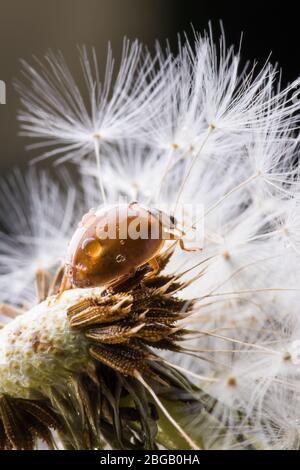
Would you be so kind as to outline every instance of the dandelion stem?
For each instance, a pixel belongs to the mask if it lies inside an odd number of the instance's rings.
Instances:
[[[177,195],[174,212],[175,212],[181,197],[186,184],[194,166],[199,156],[206,144],[213,131],[215,130],[215,126],[211,124],[210,124],[208,128],[208,131],[200,146],[199,150],[195,154],[193,158],[189,168],[182,182],[178,192]]]
[[[172,161],[172,157],[174,153],[174,151],[177,147],[174,143],[171,147],[171,148],[167,154],[167,161],[162,177],[161,177],[158,189],[155,200],[158,200],[162,190],[162,186],[165,179],[170,170],[181,160],[185,158],[191,151],[190,149],[185,150],[173,163]],[[196,154],[196,158],[198,156],[199,152]]]
[[[195,334],[191,334],[192,338],[194,339],[198,337],[202,337],[204,335],[210,336],[237,344],[243,345],[244,346],[248,346],[254,349],[274,354],[278,354],[277,352],[269,348],[265,347],[264,346],[251,343],[228,337],[208,331],[204,330],[199,330],[199,332],[195,332]],[[198,351],[202,352],[201,350]]]
[[[100,138],[97,134],[94,137],[94,146],[96,159],[97,169],[97,175],[99,183],[103,203],[106,203],[106,194],[105,194],[103,181],[101,165],[100,148]]]
[[[202,299],[207,297],[211,297],[227,295],[231,295],[248,294],[264,292],[299,292],[300,290],[299,288],[282,288],[276,287],[278,288],[266,288],[248,289],[236,291],[227,292],[223,292],[208,294],[202,297]]]
[[[197,379],[209,382],[219,382],[219,379],[215,378],[208,377],[201,375],[195,373],[185,368],[171,363],[163,359],[162,360],[163,362],[168,365],[174,368],[175,369],[185,373]]]
[[[174,148],[171,148],[168,153],[167,156],[167,162],[162,176],[160,180],[157,192],[155,199],[156,201],[158,200],[162,190],[162,186],[165,179],[169,171],[171,165],[171,161],[173,153]]]
[[[208,208],[208,209],[204,214],[204,216],[206,216],[215,209],[221,204],[222,204],[225,199],[226,199],[234,193],[239,190],[246,185],[255,179],[259,176],[259,173],[256,173],[254,174],[236,186],[228,192],[221,198],[218,201]]]
[[[169,413],[151,387],[145,382],[140,373],[136,371],[135,374],[136,377],[148,391],[155,401],[166,417],[175,428],[178,432],[186,441],[190,447],[194,450],[199,450],[199,446],[191,439],[181,427],[174,419]]]
[[[228,282],[235,277],[240,273],[248,268],[257,264],[257,263],[266,262],[266,261],[280,257],[280,255],[273,255],[275,256],[271,256],[259,259],[246,264],[241,266],[238,268],[229,276],[208,293],[208,297]]]
[[[254,174],[233,188],[223,196],[218,201],[208,208],[208,209],[203,215],[201,218],[202,219],[215,209],[220,205],[222,204],[224,200],[225,200],[234,193],[239,190],[246,185],[257,178],[260,174],[259,172]],[[195,222],[194,224],[187,228],[186,232],[190,229],[195,229]],[[178,202],[179,197],[177,197],[177,201],[175,206],[175,210],[176,209]],[[207,137],[206,141],[208,139],[208,135]]]

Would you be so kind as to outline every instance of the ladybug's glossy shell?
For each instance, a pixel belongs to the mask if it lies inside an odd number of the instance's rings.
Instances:
[[[109,284],[124,276],[133,274],[137,268],[145,264],[159,252],[164,242],[163,237],[163,228],[158,218],[136,203],[132,204],[123,204],[115,206],[104,207],[95,212],[90,212],[84,216],[73,236],[69,245],[66,262],[66,273],[73,285],[77,287],[89,287]],[[138,231],[142,227],[141,233]]]

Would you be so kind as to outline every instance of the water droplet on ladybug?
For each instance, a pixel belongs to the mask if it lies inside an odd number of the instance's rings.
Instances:
[[[82,242],[82,249],[85,253],[86,254],[91,257],[98,257],[100,254],[102,249],[101,244],[99,240],[94,238],[88,238]]]
[[[87,271],[88,267],[87,269],[87,266],[81,263],[77,263],[79,264],[76,264],[76,269],[79,271]]]
[[[116,259],[116,262],[119,263],[126,261],[126,257],[124,255],[120,254],[118,254],[115,259]]]

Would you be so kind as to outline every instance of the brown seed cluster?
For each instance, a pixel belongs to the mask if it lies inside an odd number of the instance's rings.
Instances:
[[[193,306],[193,302],[183,301],[174,294],[180,289],[180,283],[175,281],[173,276],[166,276],[156,275],[148,278],[145,267],[129,280],[115,288],[116,292],[106,292],[99,298],[83,299],[68,309],[68,316],[71,327],[84,330],[86,337],[91,343],[89,351],[93,358],[125,376],[135,376],[137,372],[150,377],[154,377],[150,364],[158,359],[150,348],[177,350],[181,349],[177,343],[185,333],[183,329],[176,327],[176,322],[186,316]],[[162,267],[167,261],[170,253],[159,259]]]
[[[0,396],[0,449],[13,449],[28,450],[33,449],[37,439],[42,439],[50,449],[54,447],[54,444],[51,429],[59,429],[61,426],[57,416],[46,402],[42,402],[30,400],[25,400],[12,398],[5,396]]]
[[[21,399],[2,394],[0,398],[0,449],[34,449],[38,438],[44,440],[49,448],[54,447],[53,428],[58,431],[61,444],[65,449],[91,449],[108,447],[118,449],[157,449],[158,417],[156,406],[138,377],[143,378],[155,392],[193,400],[193,390],[187,380],[165,363],[154,351],[160,349],[181,351],[180,341],[186,332],[177,325],[178,320],[187,317],[194,303],[182,300],[177,294],[183,286],[176,276],[150,275],[147,267],[143,267],[132,277],[111,289],[89,297],[85,294],[67,308],[67,318],[69,333],[82,339],[88,352],[84,365],[70,371],[69,380],[59,381],[40,390],[41,400]],[[37,284],[38,299],[43,299],[49,286],[48,277],[39,273]],[[160,271],[164,268],[172,254],[171,249],[159,257]],[[41,347],[41,338],[38,334],[32,337],[32,348],[38,352]]]

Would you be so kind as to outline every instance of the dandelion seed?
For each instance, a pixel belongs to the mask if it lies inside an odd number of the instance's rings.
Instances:
[[[52,146],[53,150],[45,152],[41,158],[58,156],[58,161],[75,160],[81,159],[92,152],[96,155],[98,174],[103,201],[106,197],[103,188],[101,154],[102,148],[124,139],[130,139],[137,133],[140,122],[150,118],[147,103],[158,95],[161,88],[158,77],[151,78],[155,62],[148,53],[144,53],[141,45],[135,40],[131,45],[128,40],[124,40],[122,58],[115,81],[112,83],[114,63],[110,47],[108,51],[107,62],[104,79],[101,83],[95,50],[92,51],[90,60],[86,47],[81,50],[81,63],[89,99],[87,104],[61,53],[48,52],[43,63],[36,59],[37,70],[23,61],[24,76],[29,84],[29,88],[18,82],[16,86],[21,95],[23,108],[19,115],[23,134],[41,140],[32,147],[38,148]]]
[[[21,305],[25,302],[30,305],[35,297],[34,282],[36,272],[41,269],[53,272],[64,260],[66,247],[74,226],[75,222],[78,217],[76,209],[76,192],[69,180],[65,180],[65,189],[55,182],[45,172],[30,168],[24,176],[19,170],[15,170],[12,174],[2,179],[0,183],[1,203],[1,224],[5,230],[0,233],[1,242],[0,259],[1,270],[0,274],[1,296],[1,302],[8,302],[15,305]]]

